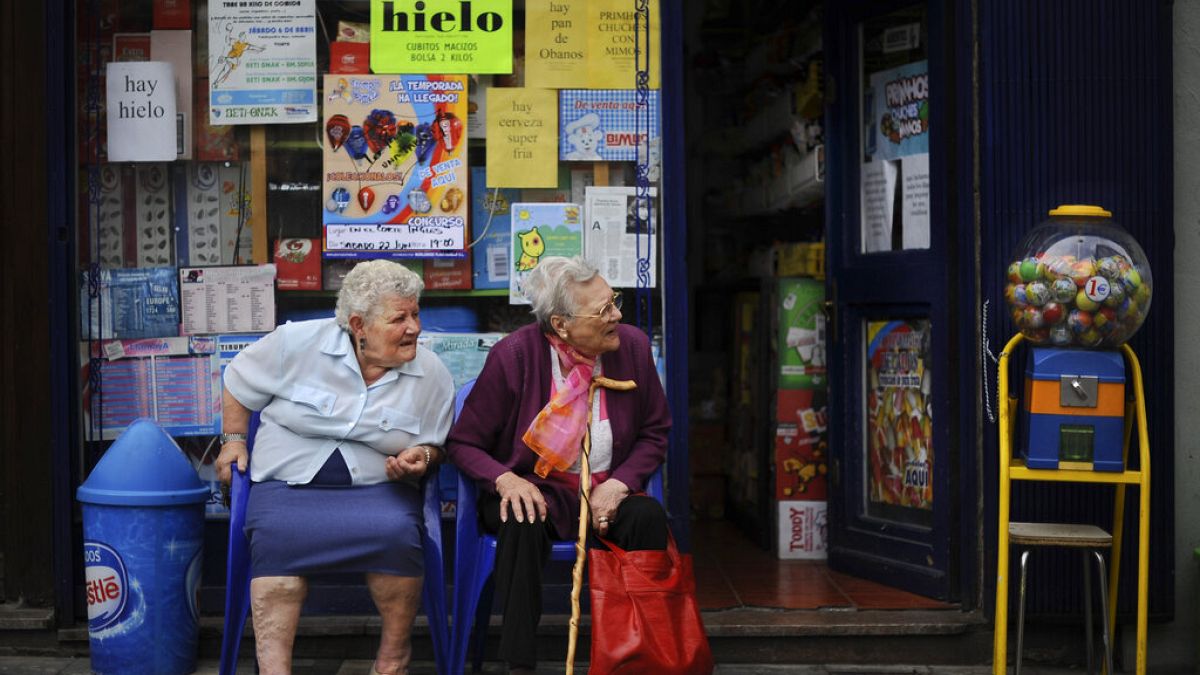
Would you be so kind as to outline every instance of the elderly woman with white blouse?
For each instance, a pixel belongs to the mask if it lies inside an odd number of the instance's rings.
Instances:
[[[379,674],[406,673],[411,654],[410,632],[419,606],[423,572],[421,479],[442,456],[442,448],[452,421],[454,389],[451,375],[436,356],[416,343],[421,329],[418,301],[424,285],[419,276],[393,261],[377,260],[360,263],[347,275],[337,300],[335,318],[286,323],[243,350],[228,366],[224,375],[222,447],[216,465],[222,481],[229,482],[233,463],[243,472],[249,464],[252,485],[245,520],[251,555],[251,600],[260,672],[268,674],[290,672],[294,639],[309,574],[362,572],[382,620],[381,640],[373,669]],[[247,450],[245,436],[252,410],[262,411],[252,457]]]

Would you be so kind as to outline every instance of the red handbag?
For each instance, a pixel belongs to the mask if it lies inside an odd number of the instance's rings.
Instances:
[[[711,675],[714,663],[696,600],[691,556],[679,554],[673,537],[669,537],[667,550],[625,551],[606,540],[602,540],[609,549],[595,548],[589,550],[589,578],[592,616],[590,666],[589,674]]]

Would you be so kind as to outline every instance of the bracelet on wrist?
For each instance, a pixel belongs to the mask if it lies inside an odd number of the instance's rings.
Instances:
[[[220,443],[222,446],[227,443],[236,441],[247,442],[248,438],[247,433],[220,433]]]
[[[431,465],[432,461],[431,447],[428,445],[423,445],[422,447],[424,451],[424,457],[427,467]]]

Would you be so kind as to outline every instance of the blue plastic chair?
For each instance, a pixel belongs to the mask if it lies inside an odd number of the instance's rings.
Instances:
[[[497,541],[495,536],[481,530],[477,513],[477,485],[459,472],[457,489],[453,624],[450,658],[451,673],[463,673],[466,664],[468,645],[472,645],[472,664],[475,671],[481,671],[493,600],[494,582],[491,576],[495,566]],[[552,544],[550,559],[554,561],[574,562],[576,558],[575,541],[557,541]],[[663,504],[661,466],[650,478],[645,492]],[[455,410],[456,420],[476,380],[469,380],[456,395]]]
[[[231,482],[230,526],[227,564],[224,626],[219,671],[220,675],[232,675],[236,674],[238,654],[249,607],[250,565],[248,541],[243,532],[250,481],[246,473],[238,471],[235,465]],[[446,604],[442,549],[440,501],[436,475],[424,482],[424,505],[423,510],[425,529],[422,539],[425,569],[422,593],[423,606],[428,619],[438,672],[451,672],[448,668],[449,627]],[[252,450],[254,438],[259,425],[259,413],[255,412],[251,417],[248,435],[248,448]]]

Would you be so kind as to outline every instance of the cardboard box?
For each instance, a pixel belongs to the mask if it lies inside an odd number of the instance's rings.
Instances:
[[[825,500],[827,493],[827,417],[824,392],[815,392],[811,390],[779,390],[777,396],[775,450],[776,500]]]
[[[777,501],[777,557],[781,559],[825,559],[827,555],[827,506],[824,501]]]
[[[321,277],[321,239],[283,238],[276,241],[274,252],[274,259],[277,274],[276,279],[278,289],[282,291],[311,290],[320,290],[322,286]]]
[[[437,258],[426,260],[424,266],[424,280],[426,290],[468,290],[472,288],[472,263],[469,252],[466,258]]]
[[[370,42],[358,42],[336,41],[329,44],[330,58],[329,72],[339,74],[370,74]]]
[[[823,312],[824,288],[823,283],[810,279],[785,278],[779,280],[779,340],[778,344],[779,362],[779,387],[789,389],[824,388],[826,384],[826,354],[825,317]]]

